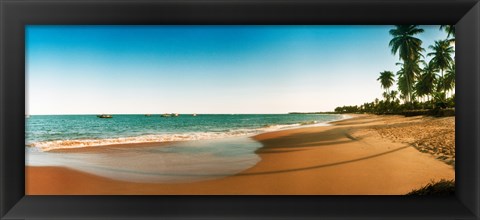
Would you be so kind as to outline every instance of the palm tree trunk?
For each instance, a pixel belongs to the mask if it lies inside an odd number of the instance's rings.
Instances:
[[[443,72],[443,69],[441,69],[442,80],[443,84],[443,92],[444,90],[443,96],[442,94],[444,100],[442,101],[445,101],[446,97],[446,91],[445,80]]]
[[[409,72],[405,71],[405,76],[407,87],[407,103],[410,103],[410,105],[412,100],[410,86],[408,77],[408,73]],[[404,70],[406,70],[406,65],[404,65]]]
[[[387,95],[388,96],[386,97],[388,102],[390,99],[390,95],[389,88],[386,88]]]

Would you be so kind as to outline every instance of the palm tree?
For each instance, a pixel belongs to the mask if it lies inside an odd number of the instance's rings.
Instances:
[[[428,47],[434,51],[432,52],[427,54],[427,56],[433,56],[430,62],[431,62],[434,68],[438,69],[441,73],[441,77],[440,81],[442,82],[443,92],[446,93],[446,87],[444,75],[444,70],[445,70],[450,67],[450,66],[453,62],[452,53],[454,53],[454,49],[453,48],[448,41],[449,40],[441,40],[439,41],[435,41],[435,45],[431,45]]]
[[[455,63],[453,63],[447,70],[445,76],[445,86],[447,90],[454,90],[455,86]]]
[[[416,59],[409,62],[407,64],[403,63],[396,63],[396,65],[400,65],[401,69],[397,72],[398,77],[399,76],[398,80],[401,80],[406,81],[400,85],[404,88],[400,89],[403,94],[406,99],[405,98],[406,103],[415,101],[414,100],[413,89],[415,82],[419,77],[420,79],[421,71],[422,71],[419,64],[425,62],[423,61],[418,61],[419,58],[424,56],[420,54],[419,54]]]
[[[403,77],[406,82],[407,95],[410,101],[412,100],[412,93],[411,88],[413,84],[413,78],[411,75],[414,65],[413,67],[412,63],[418,62],[421,55],[420,52],[424,50],[421,46],[422,42],[421,40],[414,36],[425,31],[417,26],[419,25],[395,25],[395,29],[391,29],[389,32],[393,37],[389,44],[392,54],[395,55],[398,53],[399,57],[404,63],[404,73],[405,77]]]
[[[408,96],[407,82],[403,73],[403,69],[402,69],[397,72],[398,79],[397,82],[397,86],[400,93],[400,98],[404,100],[405,104],[406,102],[407,104]]]
[[[436,75],[435,74],[436,70],[431,63],[425,64],[422,73],[415,87],[418,95],[421,96],[427,96],[428,99],[430,95],[431,96],[432,96],[435,90],[436,79]]]
[[[385,89],[387,94],[389,94],[389,88],[393,85],[394,81],[394,76],[393,72],[389,71],[382,71],[384,72],[380,72],[380,77],[376,80],[379,81],[380,81],[382,88],[384,88]]]
[[[385,92],[382,93],[382,95],[384,98],[384,99],[388,101],[390,98],[389,97],[389,93],[385,91]]]
[[[390,91],[390,94],[389,95],[393,102],[394,100],[395,102],[398,92],[394,90]]]
[[[450,36],[454,37],[448,40],[450,42],[455,42],[455,25],[440,25],[440,30],[445,30],[445,31],[447,34],[447,40]]]

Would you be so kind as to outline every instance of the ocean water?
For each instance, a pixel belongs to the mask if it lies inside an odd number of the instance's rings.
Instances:
[[[31,150],[47,151],[58,148],[69,148],[118,144],[198,140],[203,140],[252,135],[268,131],[302,126],[314,126],[323,125],[327,122],[341,119],[345,116],[339,115],[313,114],[244,114],[232,115],[228,114],[212,115],[181,115],[177,117],[162,117],[155,115],[148,117],[144,115],[113,115],[113,118],[107,119],[98,118],[94,115],[33,115],[26,119],[25,144]]]
[[[259,142],[252,140],[250,136],[264,132],[306,126],[325,126],[327,122],[346,118],[341,115],[310,115],[284,114],[282,115],[200,115],[196,116],[186,115],[165,118],[158,115],[147,117],[143,115],[115,115],[110,119],[101,119],[93,115],[31,116],[26,119],[26,165],[33,166],[61,166],[117,180],[133,182],[166,183],[194,182],[221,178],[239,173],[257,164],[262,159],[254,152],[262,146]],[[59,153],[49,150],[61,148],[73,148],[89,146],[100,147],[104,145],[138,143],[144,142],[170,142],[166,144],[154,144],[147,147],[121,147],[109,146],[106,152],[102,151],[95,153]]]
[[[256,149],[261,148],[261,144],[247,137],[231,137],[219,139],[175,142],[171,144],[151,147],[119,148],[115,150],[110,150],[106,153],[57,153],[26,151],[26,165],[33,166],[60,166],[112,179],[131,182],[164,183],[194,182],[221,178],[239,173],[253,166],[261,160],[259,156],[254,153]]]

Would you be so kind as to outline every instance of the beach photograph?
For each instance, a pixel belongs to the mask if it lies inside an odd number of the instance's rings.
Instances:
[[[450,196],[455,194],[455,25],[26,25],[25,30],[25,195],[363,195]]]

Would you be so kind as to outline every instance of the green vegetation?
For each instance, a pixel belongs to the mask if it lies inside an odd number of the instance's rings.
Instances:
[[[453,25],[440,25],[440,30],[445,30],[447,33],[448,34],[447,37],[448,38],[451,36],[454,38],[447,39],[451,42],[455,42],[455,26]]]
[[[389,88],[393,85],[394,81],[394,76],[393,72],[389,71],[384,71],[380,73],[380,77],[376,80],[380,81],[381,85],[386,91],[384,94],[384,97],[388,97],[389,93]]]
[[[396,64],[401,66],[400,70],[396,72],[397,79],[392,71],[386,71],[381,72],[377,80],[385,91],[383,93],[383,100],[376,99],[372,102],[368,102],[358,106],[344,106],[335,108],[335,113],[363,113],[386,114],[420,115],[424,114],[440,116],[447,116],[454,115],[455,99],[455,69],[454,56],[455,28],[453,25],[442,25],[439,29],[447,32],[447,39],[438,40],[427,48],[433,51],[425,55],[431,58],[429,62],[424,61],[425,56],[421,53],[426,51],[422,46],[422,42],[417,36],[425,31],[417,25],[396,25],[389,32],[392,38],[389,44],[392,55],[398,55],[400,62]],[[396,90],[390,90],[396,85]]]
[[[444,71],[449,68],[451,68],[451,65],[454,63],[451,54],[454,53],[453,47],[449,45],[451,44],[446,40],[443,40],[439,41],[435,41],[435,45],[432,45],[428,47],[433,50],[435,51],[433,52],[428,54],[427,56],[432,56],[434,57],[430,61],[435,69],[440,70],[441,74],[441,76],[439,82],[439,87],[442,86],[443,90],[442,97],[444,100],[446,93],[446,84],[444,75]]]
[[[414,196],[451,196],[455,195],[455,181],[453,180],[445,180],[443,179],[437,182],[432,182],[421,188],[416,190],[414,190],[407,194],[407,195]]]
[[[412,95],[413,95],[412,87],[414,80],[415,74],[418,69],[418,60],[420,62],[421,52],[425,50],[421,47],[422,41],[414,36],[424,32],[424,30],[417,27],[417,25],[395,25],[396,28],[389,31],[393,38],[389,43],[391,50],[392,54],[396,55],[398,51],[399,58],[403,61],[403,66],[401,70],[397,74],[403,77],[405,81],[406,91],[406,102],[411,102],[413,99]]]

